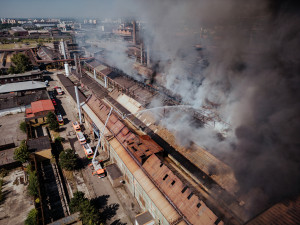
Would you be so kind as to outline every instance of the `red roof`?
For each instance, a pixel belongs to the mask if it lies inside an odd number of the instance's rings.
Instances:
[[[43,100],[32,102],[31,105],[32,113],[34,113],[34,114],[38,112],[49,111],[54,111],[55,109],[51,100],[49,99],[47,100]]]

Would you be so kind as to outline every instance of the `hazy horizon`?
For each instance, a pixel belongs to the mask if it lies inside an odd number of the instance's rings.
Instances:
[[[40,0],[29,0],[25,1],[19,0],[12,0],[8,1],[2,2],[0,10],[0,17],[3,18],[100,18],[113,17],[114,13],[113,13],[118,7],[118,0],[114,0],[110,1],[106,0],[87,0],[83,1],[79,0],[54,0],[50,1]]]

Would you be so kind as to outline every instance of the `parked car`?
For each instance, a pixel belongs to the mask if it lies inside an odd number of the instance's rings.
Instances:
[[[49,91],[49,95],[52,100],[55,96],[53,91]]]
[[[57,120],[59,124],[60,125],[64,125],[64,121],[62,116],[59,112],[57,115]]]
[[[61,87],[55,86],[54,89],[57,93],[58,95],[62,95],[63,93],[63,91]]]
[[[54,106],[58,105],[57,104],[54,98],[51,99]]]
[[[56,90],[58,94],[58,95],[62,95],[63,93],[62,89],[59,87],[57,88],[56,89]]]

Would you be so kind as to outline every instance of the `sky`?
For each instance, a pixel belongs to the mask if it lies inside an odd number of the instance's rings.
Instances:
[[[63,17],[96,18],[111,17],[111,12],[118,8],[118,0],[50,0],[10,0],[8,1],[4,0],[0,0],[0,18],[33,18],[38,17],[43,18],[50,17],[48,18]]]

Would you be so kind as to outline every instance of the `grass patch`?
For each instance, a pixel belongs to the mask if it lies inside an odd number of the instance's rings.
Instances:
[[[0,49],[10,49],[17,48],[15,46],[17,45],[13,44],[1,44],[0,47]]]
[[[70,181],[75,181],[74,175],[72,171],[68,171],[64,170],[65,177]]]

